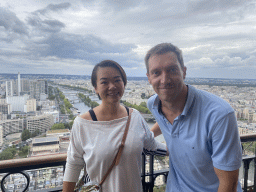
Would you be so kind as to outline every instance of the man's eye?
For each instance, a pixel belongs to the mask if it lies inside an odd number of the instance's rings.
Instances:
[[[102,82],[100,83],[102,84],[106,84],[108,83],[104,81]]]
[[[120,82],[122,80],[118,79],[116,80],[114,81],[116,82]]]
[[[169,72],[174,74],[177,73],[178,70],[175,68],[173,68],[169,70]]]
[[[159,73],[158,71],[155,71],[151,74],[156,75],[160,74]]]

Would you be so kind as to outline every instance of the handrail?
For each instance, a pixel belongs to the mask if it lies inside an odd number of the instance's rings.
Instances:
[[[6,160],[0,161],[0,173],[12,172],[16,172],[22,170],[26,170],[36,168],[47,167],[47,165],[52,166],[61,165],[65,165],[66,161],[67,155],[66,153],[63,153],[59,154],[51,154],[42,156],[25,158],[20,159],[16,159]]]
[[[18,159],[14,159],[8,160],[0,161],[0,170],[3,169],[7,168],[11,168],[23,166],[33,165],[49,163],[55,162],[66,161],[67,155],[66,153],[61,153],[63,154],[54,154],[41,156],[25,158]]]
[[[256,141],[256,134],[248,134],[244,135],[241,135],[240,138],[241,142],[247,142],[252,141]]]

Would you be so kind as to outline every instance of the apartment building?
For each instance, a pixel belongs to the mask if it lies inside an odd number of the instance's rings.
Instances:
[[[0,125],[0,148],[3,144],[3,126]]]
[[[26,123],[27,129],[32,133],[38,129],[41,133],[43,133],[47,131],[51,128],[54,123],[54,120],[53,115],[49,114],[45,114],[43,115],[28,117],[27,116]]]
[[[9,134],[22,132],[24,128],[24,119],[15,119],[11,120],[6,120],[0,121],[0,126],[2,126],[3,132],[3,136],[5,136]]]
[[[11,81],[6,81],[6,97],[12,97],[13,95],[13,82]]]
[[[36,103],[36,99],[28,99],[26,102],[25,108],[25,112],[37,111],[36,110],[36,105],[37,107]]]

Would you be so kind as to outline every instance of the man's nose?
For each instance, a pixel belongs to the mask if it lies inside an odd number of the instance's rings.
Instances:
[[[164,84],[170,81],[170,78],[168,74],[164,72],[164,73],[161,74],[161,79],[160,79],[162,84]]]

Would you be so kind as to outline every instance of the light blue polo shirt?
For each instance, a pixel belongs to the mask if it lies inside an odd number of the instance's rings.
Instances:
[[[178,117],[177,116],[172,124],[165,118],[159,109],[160,100],[157,94],[153,95],[148,101],[148,107],[154,116],[160,127],[167,144],[169,152],[169,163],[170,171],[168,176],[166,192],[217,192],[219,184],[218,178],[214,171],[214,167],[221,170],[230,171],[236,170],[240,168],[242,160],[242,152],[236,117],[233,109],[226,101],[208,92],[196,89],[192,86],[188,85],[188,97],[183,112]],[[237,192],[243,192],[239,182]]]

